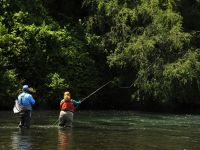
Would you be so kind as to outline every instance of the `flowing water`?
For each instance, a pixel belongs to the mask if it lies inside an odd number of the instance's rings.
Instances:
[[[17,126],[19,119],[18,115],[15,115],[10,112],[0,111],[0,150],[30,150],[28,149],[37,150],[78,150],[196,150],[200,149],[200,115],[176,115],[144,113],[123,111],[84,111],[76,112],[72,129],[59,129],[55,123],[57,119],[59,112],[55,111],[34,111],[32,114],[32,124],[31,129],[25,129],[21,130]]]

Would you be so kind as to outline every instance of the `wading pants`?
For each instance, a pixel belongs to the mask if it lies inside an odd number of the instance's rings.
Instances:
[[[72,127],[73,117],[73,112],[69,111],[62,111],[61,109],[59,119],[59,126],[62,127]]]
[[[20,112],[20,120],[19,127],[24,128],[30,128],[31,113],[31,110],[22,110],[22,112]]]

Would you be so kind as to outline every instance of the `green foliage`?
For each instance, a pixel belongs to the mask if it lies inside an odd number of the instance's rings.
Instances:
[[[19,87],[21,86],[20,82],[17,77],[17,75],[15,71],[16,70],[8,70],[4,72],[2,69],[0,72],[1,76],[0,77],[0,86],[1,84],[0,91],[0,103],[1,103],[0,107],[3,108],[7,108],[12,105],[14,104],[14,100],[16,99],[16,95],[19,94]]]
[[[163,72],[165,80],[167,83],[168,87],[165,87],[169,90],[167,95],[169,96],[168,99],[180,102],[183,102],[187,104],[199,104],[200,81],[200,76],[199,78],[200,70],[200,49],[195,49],[197,50],[191,50],[187,52],[184,56],[176,61],[176,62],[166,65],[165,68],[164,72]],[[172,94],[169,93],[174,93]]]
[[[98,76],[98,72],[94,65],[94,61],[90,58],[82,41],[76,38],[75,34],[66,27],[60,27],[60,25],[53,21],[47,16],[45,16],[46,11],[42,5],[41,1],[34,1],[32,7],[29,3],[26,7],[21,1],[11,3],[11,2],[7,0],[2,2],[5,6],[0,7],[5,10],[11,9],[13,11],[9,11],[9,15],[1,12],[2,16],[0,22],[0,65],[2,73],[0,76],[4,86],[7,82],[6,88],[2,88],[0,93],[1,93],[2,106],[8,106],[3,104],[6,103],[5,97],[12,98],[12,102],[19,92],[15,89],[17,92],[9,93],[13,87],[19,88],[20,85],[24,84],[28,84],[36,90],[37,92],[33,94],[40,104],[51,102],[48,104],[53,105],[60,101],[62,93],[66,90],[71,90],[75,96],[84,96],[92,89],[96,87],[97,79],[93,78]],[[38,19],[34,18],[40,14],[41,15]],[[52,107],[58,107],[56,105]]]
[[[48,77],[50,80],[50,82],[47,86],[55,90],[56,89],[63,90],[68,88],[70,86],[66,84],[64,79],[59,76],[59,74],[55,73],[54,74],[50,74]]]
[[[190,86],[189,87],[189,82],[194,82],[191,91],[196,91],[196,86],[199,82],[198,67],[193,67],[193,70],[189,70],[192,64],[188,65],[187,62],[181,64],[181,60],[190,59],[194,64],[198,62],[197,56],[198,50],[194,53],[190,53],[190,48],[191,34],[183,31],[182,23],[183,25],[182,17],[179,13],[175,12],[176,8],[176,1],[171,0],[167,1],[155,0],[148,1],[144,0],[132,1],[122,1],[116,0],[108,1],[106,0],[102,1],[94,0],[92,1],[86,1],[89,6],[93,7],[93,15],[88,17],[87,26],[87,32],[93,33],[93,37],[97,36],[102,44],[98,46],[102,51],[107,50],[107,54],[108,62],[111,67],[117,67],[122,70],[124,68],[132,68],[132,72],[137,72],[136,76],[133,76],[134,86],[132,93],[132,98],[143,103],[150,101],[154,101],[158,103],[168,103],[171,101],[183,103],[185,102],[185,94],[176,94],[186,92]],[[180,86],[184,83],[185,86],[180,89],[176,89],[176,92],[173,92],[175,86]],[[188,101],[193,99],[189,97],[194,97],[191,92],[191,95],[187,96]],[[176,83],[173,82],[176,75],[182,78],[176,78]],[[198,96],[196,95],[196,101]]]
[[[28,84],[34,88],[34,96],[41,105],[46,103],[57,106],[65,90],[70,90],[75,98],[83,97],[98,87],[96,83],[101,83],[106,80],[110,80],[111,76],[115,75],[121,85],[129,81],[133,82],[131,89],[123,94],[133,97],[132,99],[143,104],[153,103],[178,105],[181,104],[199,104],[199,92],[200,56],[199,41],[200,37],[199,12],[200,0],[134,0],[80,0],[59,1],[31,0],[27,1],[17,0],[1,0],[0,5],[0,81],[1,85],[0,92],[1,107],[9,107],[12,103],[19,92],[22,84]],[[111,99],[115,99],[115,103],[121,103],[117,95],[112,96],[119,91],[116,88],[111,91],[107,90],[105,94],[111,95]]]
[[[171,78],[177,78],[183,84],[191,83],[193,79],[194,79],[198,80],[199,78],[200,64],[199,59],[200,61],[200,56],[199,49],[195,50],[197,51],[190,51],[183,56],[183,57],[179,59],[174,63],[169,64],[164,67],[166,67],[164,72],[164,76]]]

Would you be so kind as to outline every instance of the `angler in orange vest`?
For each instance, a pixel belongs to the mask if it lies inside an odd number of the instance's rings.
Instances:
[[[59,126],[62,127],[72,127],[73,118],[73,114],[76,109],[81,102],[82,101],[76,101],[72,99],[71,100],[71,95],[69,91],[65,91],[67,92],[64,92],[64,98],[65,99],[61,100],[60,105],[60,110],[61,108],[59,119]]]

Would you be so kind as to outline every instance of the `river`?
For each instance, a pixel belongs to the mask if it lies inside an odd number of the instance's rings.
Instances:
[[[32,116],[32,125],[30,129],[24,129],[22,130],[17,127],[19,119],[19,117],[11,112],[5,111],[0,111],[0,150],[30,150],[28,149],[37,150],[198,150],[200,147],[200,115],[186,115],[164,114],[145,113],[130,111],[78,111],[75,113],[73,127],[72,129],[59,129],[55,123],[59,114],[59,111],[33,111]]]

